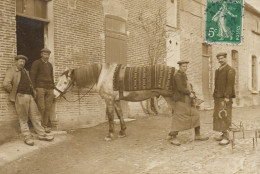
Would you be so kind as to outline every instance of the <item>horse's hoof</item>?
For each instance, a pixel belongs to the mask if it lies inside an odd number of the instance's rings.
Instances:
[[[111,141],[113,139],[111,137],[107,136],[103,139],[106,141]]]
[[[118,134],[119,139],[120,138],[122,138],[126,137],[126,134]]]
[[[113,139],[114,137],[115,136],[111,133],[109,133],[105,138],[106,141],[109,141]]]

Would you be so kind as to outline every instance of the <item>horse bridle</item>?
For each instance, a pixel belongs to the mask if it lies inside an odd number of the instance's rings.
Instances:
[[[67,100],[64,96],[65,93],[67,93],[69,88],[73,86],[73,80],[71,80],[68,85],[65,89],[66,90],[62,91],[55,86],[54,89],[58,91],[60,94],[60,96],[58,97],[62,97],[66,100]]]
[[[68,92],[68,90],[72,85],[73,87],[74,82],[73,84],[73,80],[71,80],[69,83],[69,84],[65,89],[64,91],[59,90],[55,85],[54,89],[57,90],[60,94],[60,96],[58,96],[63,98],[68,102],[75,102],[80,100],[84,97],[92,90],[95,85],[94,83],[93,85],[84,95],[73,101],[70,101],[63,95]],[[73,79],[71,77],[69,78]]]

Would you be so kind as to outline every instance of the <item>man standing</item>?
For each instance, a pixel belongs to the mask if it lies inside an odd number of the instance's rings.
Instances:
[[[235,92],[234,88],[235,78],[235,71],[232,67],[227,64],[227,54],[225,53],[220,53],[216,55],[216,56],[220,64],[220,66],[215,72],[215,87],[213,96],[214,98],[214,103],[213,124],[213,130],[216,131],[222,132],[223,133],[219,137],[215,137],[215,140],[220,141],[219,145],[225,145],[229,144],[229,135],[228,130],[231,125],[232,119],[232,98],[235,98]],[[227,113],[225,115],[224,112],[220,112],[224,109]]]
[[[180,143],[177,137],[179,131],[187,130],[193,128],[195,128],[195,140],[199,140],[201,141],[208,140],[209,137],[204,136],[200,135],[200,117],[199,112],[193,104],[191,99],[196,96],[191,92],[190,84],[188,84],[188,81],[186,73],[187,69],[188,61],[180,61],[178,63],[179,65],[179,69],[175,75],[174,78],[174,93],[175,107],[173,115],[172,120],[171,130],[168,138],[171,139],[171,143],[178,146]]]
[[[50,125],[50,114],[54,98],[54,90],[53,92],[54,86],[54,82],[53,69],[52,64],[48,61],[50,56],[51,51],[47,48],[43,48],[41,51],[41,58],[33,62],[30,73],[33,85],[36,89],[37,95],[37,103],[42,116],[42,124],[45,129],[45,130],[48,134],[51,130]]]
[[[28,72],[24,68],[25,62],[28,60],[26,56],[19,55],[15,57],[15,65],[8,69],[4,79],[3,86],[6,91],[10,93],[9,97],[11,101],[15,103],[15,107],[19,118],[20,128],[22,133],[24,137],[24,142],[28,145],[34,146],[34,142],[30,133],[28,125],[28,119],[29,117],[40,140],[50,141],[54,139],[54,137],[46,134],[44,129],[41,125],[41,120],[39,112],[37,106],[33,97],[33,89],[30,77]]]

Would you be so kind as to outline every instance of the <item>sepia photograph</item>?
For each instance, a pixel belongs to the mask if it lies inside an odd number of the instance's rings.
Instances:
[[[0,174],[260,174],[260,32],[260,0],[0,0]]]

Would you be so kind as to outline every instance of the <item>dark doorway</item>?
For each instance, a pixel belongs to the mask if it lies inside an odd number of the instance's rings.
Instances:
[[[18,16],[16,16],[16,21],[17,46],[17,54],[21,54],[26,56],[28,57],[28,61],[26,63],[25,68],[29,71],[33,62],[34,61],[40,58],[41,56],[40,50],[44,47],[44,24],[43,22],[27,18]]]

